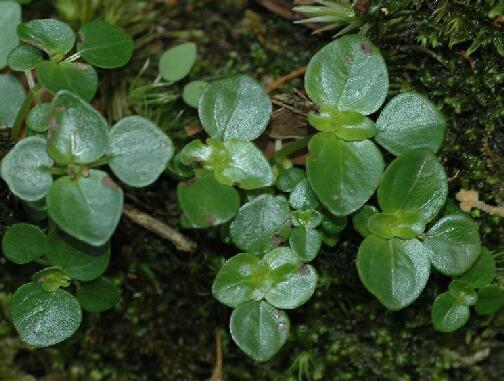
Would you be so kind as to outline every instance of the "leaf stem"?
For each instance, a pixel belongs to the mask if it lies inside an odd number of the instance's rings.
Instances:
[[[96,168],[109,163],[110,159],[109,157],[105,156],[87,165],[88,168]]]
[[[77,60],[81,57],[80,53],[76,53],[68,57],[64,60],[64,62],[69,63],[73,62]]]
[[[20,138],[22,133],[22,128],[23,122],[31,108],[33,100],[36,94],[40,89],[40,85],[37,85],[31,88],[24,101],[16,117],[15,122],[12,128],[11,134],[13,141],[17,142]]]
[[[313,135],[309,135],[292,143],[287,145],[281,149],[276,152],[273,157],[273,162],[280,163],[291,155],[302,149],[306,147]]]

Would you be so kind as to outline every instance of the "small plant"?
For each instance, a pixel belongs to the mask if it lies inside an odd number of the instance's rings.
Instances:
[[[23,223],[13,225],[6,231],[2,241],[2,251],[10,261],[22,265],[35,261],[47,267],[33,275],[32,282],[20,287],[13,295],[10,307],[11,318],[22,340],[33,347],[45,347],[61,342],[74,334],[81,322],[82,309],[92,312],[101,312],[114,306],[120,299],[119,290],[112,281],[102,276],[107,269],[110,257],[110,239],[118,224],[123,208],[123,190],[101,167],[108,165],[113,174],[124,184],[134,187],[142,187],[153,183],[165,169],[174,151],[173,143],[158,127],[148,120],[138,116],[130,116],[121,120],[110,129],[105,119],[88,103],[95,95],[97,88],[97,75],[92,65],[102,68],[116,68],[127,64],[133,52],[133,40],[122,30],[101,21],[92,21],[81,28],[75,54],[65,58],[75,46],[75,34],[68,25],[52,19],[30,21],[17,26],[17,35],[22,42],[10,51],[7,61],[13,71],[25,71],[31,90],[20,106],[18,95],[24,95],[23,88],[15,77],[8,75],[0,76],[0,94],[9,89],[15,89],[13,96],[0,116],[5,124],[12,127],[12,138],[19,141],[3,159],[1,165],[1,176],[15,195],[22,200],[32,216],[41,221],[39,226]],[[41,95],[45,91],[54,95],[50,102],[42,104]],[[75,286],[75,296],[64,289]],[[37,84],[32,76],[32,69],[36,72]],[[80,58],[88,63],[74,62]],[[48,216],[47,226],[43,221]]]

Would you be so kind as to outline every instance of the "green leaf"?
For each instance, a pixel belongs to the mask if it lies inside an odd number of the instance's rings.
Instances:
[[[306,174],[304,170],[300,168],[296,167],[292,167],[285,170],[280,171],[279,175],[277,177],[275,184],[276,188],[282,192],[287,192],[285,193],[291,192],[300,181],[306,178]]]
[[[18,197],[26,201],[36,201],[42,199],[47,193],[53,181],[52,175],[50,174],[49,169],[53,165],[53,161],[47,152],[47,143],[43,138],[37,137],[29,137],[19,142],[4,158],[1,163],[1,173],[2,177],[8,185],[11,191]]]
[[[54,292],[62,288],[70,287],[69,286],[71,282],[71,278],[66,275],[61,269],[54,267],[50,267],[39,271],[32,276],[32,282],[38,283],[42,285],[43,290],[47,292]]]
[[[76,291],[76,296],[83,310],[90,312],[102,312],[110,309],[116,305],[119,302],[121,294],[119,288],[110,280],[102,276],[101,278],[91,282],[84,283],[80,283]]]
[[[439,149],[443,141],[446,128],[446,122],[444,117],[434,104],[422,95],[415,93],[403,93],[393,98],[382,111],[377,121],[376,126],[377,130],[376,141],[394,155],[398,156],[410,151],[418,149],[423,149],[428,150],[434,153]]]
[[[21,44],[12,49],[7,58],[7,61],[10,68],[15,71],[27,71],[35,69],[43,60],[43,55],[41,51],[33,46]]]
[[[197,81],[192,81],[185,86],[183,90],[183,99],[186,104],[192,107],[197,109],[199,106],[199,101],[204,90],[208,86],[208,82],[204,81],[196,80]]]
[[[272,185],[274,181],[273,173],[269,163],[262,153],[253,143],[249,142],[234,140],[228,141],[223,143],[215,140],[210,139],[206,142],[212,147],[212,152],[205,166],[210,169],[214,169],[214,174],[217,180],[222,183],[228,185],[234,185],[247,190],[260,188]]]
[[[79,96],[87,102],[90,102],[96,94],[98,83],[97,73],[93,67],[82,63],[69,63],[65,62],[57,63],[50,61],[45,61],[37,66],[37,76],[43,86],[52,93],[55,94],[62,90],[66,90]]]
[[[358,211],[352,218],[352,223],[354,228],[361,236],[366,237],[372,234],[368,228],[368,222],[371,217],[379,212],[377,208],[373,206],[369,205],[365,205],[360,209]]]
[[[434,328],[437,331],[445,333],[450,333],[464,326],[468,320],[470,315],[469,307],[460,304],[450,293],[446,292],[441,294],[435,299],[432,310],[432,320]]]
[[[191,167],[200,167],[209,160],[212,154],[213,149],[205,144],[200,140],[194,140],[189,143],[183,147],[179,154],[177,155],[180,162],[184,165]]]
[[[479,290],[478,295],[478,300],[475,306],[475,311],[480,315],[491,315],[495,313],[501,309],[504,305],[504,291],[499,287],[495,285],[486,285]]]
[[[285,309],[295,309],[308,301],[314,293],[317,282],[317,274],[314,268],[310,265],[302,263],[294,252],[289,247],[279,247],[266,254],[262,260],[269,267],[270,277],[272,281],[271,287],[266,293],[265,298],[269,303],[278,308]]]
[[[382,176],[384,164],[381,154],[377,147],[369,140],[350,142],[342,140],[332,133],[325,132],[314,135],[309,144],[309,155],[307,161],[307,173],[312,188],[323,205],[333,214],[339,216],[347,215],[363,206],[374,193]]]
[[[425,224],[419,213],[413,210],[401,210],[392,214],[382,213],[377,213],[370,216],[367,223],[367,227],[371,233],[384,238],[391,238],[396,237],[404,239],[412,239],[418,237],[425,229]]]
[[[102,21],[92,21],[87,23],[80,29],[79,34],[80,40],[77,45],[77,50],[81,57],[90,64],[97,67],[110,69],[121,67],[127,64],[133,53],[134,47],[134,43],[131,37],[122,29]]]
[[[292,208],[298,210],[315,209],[319,206],[319,202],[309,183],[307,179],[303,179],[297,184],[290,194],[289,198],[289,202]]]
[[[47,258],[52,265],[61,268],[67,275],[73,279],[81,281],[91,281],[97,279],[104,273],[108,266],[110,259],[111,252],[109,243],[99,247],[90,246],[85,243],[73,238],[58,230],[50,232],[48,239],[48,247]]]
[[[109,134],[107,123],[103,117],[91,106],[75,95],[67,91],[60,91],[53,100],[49,114],[50,125],[48,139],[48,150],[50,155],[57,163],[65,165],[70,164],[88,164],[101,158],[105,153],[107,149]]]
[[[18,45],[19,41],[17,36],[16,29],[21,20],[21,7],[16,3],[12,1],[2,1],[0,4],[0,69],[3,69],[7,64],[7,58],[10,51]],[[4,91],[0,90],[0,94]]]
[[[40,257],[46,255],[47,251],[46,244],[47,239],[45,234],[41,229],[34,225],[23,223],[11,225],[6,231],[2,240],[2,250],[7,259],[17,264],[27,264]]]
[[[289,239],[290,247],[300,260],[304,262],[309,262],[315,259],[319,252],[321,247],[322,241],[321,234],[315,229],[306,229],[302,227],[297,227],[292,230]]]
[[[253,300],[260,301],[271,286],[271,282],[269,278],[269,268],[253,254],[241,253],[227,260],[217,275],[212,286],[212,292],[215,298],[222,303],[231,307],[235,307],[246,301]]]
[[[237,213],[240,206],[240,196],[236,189],[218,182],[211,171],[198,171],[196,179],[194,181],[186,183],[179,183],[177,189],[178,200],[181,208],[191,227],[196,228],[206,228],[223,224],[233,218]]]
[[[225,141],[236,139],[243,141],[252,141],[259,137],[267,127],[272,111],[272,104],[269,97],[261,85],[251,77],[243,75],[212,82],[203,92],[199,105],[199,114],[203,127],[210,137],[218,140]]]
[[[7,74],[0,74],[0,127],[3,126],[12,127],[24,101],[26,96],[24,88],[17,78]]]
[[[391,310],[399,310],[414,302],[419,296],[423,290],[429,277],[430,265],[428,255],[428,251],[421,242],[415,239],[409,240],[403,240],[395,238],[389,240],[370,235],[364,239],[359,248],[357,260],[357,267],[360,278],[367,289],[379,299],[381,303]]]
[[[290,231],[290,215],[289,206],[284,197],[263,194],[246,203],[240,208],[237,216],[230,226],[230,233],[232,241],[241,249],[250,253],[259,254],[267,252],[277,247],[288,238]]]
[[[440,220],[426,233],[424,242],[431,250],[431,262],[436,269],[444,275],[453,276],[461,275],[471,267],[479,257],[481,250],[481,244],[478,230],[478,226],[471,218],[461,215],[453,215],[444,217]]]
[[[115,229],[121,216],[123,204],[123,192],[106,173],[98,170],[90,170],[88,178],[81,175],[74,179],[67,176],[62,177],[55,181],[51,187],[47,196],[47,205],[50,218],[65,232],[78,239],[93,246],[102,246],[109,240]]]
[[[40,49],[45,51],[54,61],[59,61],[63,59],[66,54],[74,47],[75,41],[75,34],[71,28],[66,24],[60,21],[53,19],[39,19],[20,24],[17,28],[17,33],[19,38],[23,41]]]
[[[196,60],[197,52],[197,47],[195,43],[187,42],[174,47],[164,52],[160,59],[159,66],[159,71],[162,77],[167,81],[176,82],[186,77],[190,72]]]
[[[378,49],[365,37],[361,35],[347,35],[336,40],[318,51],[312,58],[308,66],[305,78],[305,87],[310,98],[319,105],[333,106],[340,111],[352,111],[367,115],[371,114],[378,110],[385,100],[388,89],[388,72],[384,61]]]
[[[233,339],[240,349],[256,361],[264,362],[272,358],[281,348],[287,340],[290,328],[290,322],[288,317],[285,312],[277,309],[266,302],[250,301],[241,304],[232,312],[230,322],[230,332]]]
[[[426,224],[436,216],[446,200],[448,188],[446,175],[442,166],[437,160],[433,154],[427,151],[413,151],[405,154],[397,158],[387,167],[382,180],[378,188],[378,202],[384,213],[393,213],[397,211],[406,210],[418,211]]]
[[[109,165],[116,176],[122,181],[128,185],[135,187],[143,187],[152,184],[162,173],[166,168],[168,161],[172,158],[174,151],[174,147],[170,138],[158,128],[155,124],[148,120],[139,116],[131,116],[123,119],[114,125],[110,132],[109,146],[107,154],[111,159]]]
[[[318,227],[322,223],[323,217],[322,213],[321,213],[316,210],[312,209],[306,209],[302,210],[296,210],[292,212],[291,216],[292,226],[301,226],[307,229],[313,229]]]
[[[75,333],[81,323],[82,315],[81,309],[77,300],[69,293],[61,289],[51,293],[44,291],[41,285],[36,283],[28,283],[19,288],[14,294],[11,300],[10,307],[10,315],[13,323],[20,336],[22,341],[33,347],[46,347],[54,345],[67,339]]]
[[[477,302],[478,298],[476,291],[472,288],[470,284],[464,281],[459,280],[455,279],[450,282],[449,287],[449,293],[461,304],[467,306],[472,306]]]
[[[29,129],[34,132],[39,133],[44,133],[48,131],[49,125],[49,114],[51,103],[43,103],[38,105],[34,106],[27,116],[26,120],[26,124]]]
[[[459,279],[467,282],[475,288],[480,288],[491,283],[496,275],[496,265],[495,260],[491,252],[486,248],[482,246],[480,256],[470,269],[462,275]]]

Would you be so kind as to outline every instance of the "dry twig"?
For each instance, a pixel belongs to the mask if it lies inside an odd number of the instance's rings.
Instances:
[[[267,92],[270,93],[275,90],[283,87],[285,83],[293,79],[301,76],[305,74],[307,68],[306,66],[299,69],[293,71],[279,78],[271,83],[267,86]]]

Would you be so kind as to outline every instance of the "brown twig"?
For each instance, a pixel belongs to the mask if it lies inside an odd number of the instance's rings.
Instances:
[[[302,18],[298,13],[292,11],[292,4],[284,0],[256,0],[256,2],[271,12],[281,17],[291,20],[298,20]],[[306,24],[301,24],[305,27],[312,30],[315,30],[319,28],[319,25],[315,24],[310,23]]]
[[[215,332],[216,357],[216,359],[212,375],[209,381],[222,381],[223,379],[223,361],[222,346],[220,334],[219,329],[216,329]]]
[[[128,204],[125,204],[123,210],[123,214],[135,223],[141,226],[160,237],[173,243],[178,250],[189,253],[194,252],[197,246],[195,242],[191,240],[176,230],[157,219],[141,211]]]
[[[293,71],[279,78],[271,83],[267,86],[267,92],[269,93],[284,86],[285,83],[293,79],[301,76],[305,74],[307,68],[306,66],[299,69]]]

